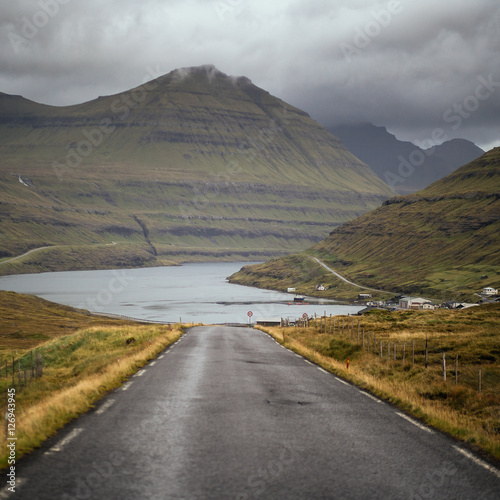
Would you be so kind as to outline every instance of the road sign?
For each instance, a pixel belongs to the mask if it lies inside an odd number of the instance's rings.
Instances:
[[[253,312],[252,311],[248,311],[247,315],[248,317],[252,317],[253,316]]]
[[[302,319],[308,319],[308,317],[307,313],[303,313],[302,317],[304,318]]]

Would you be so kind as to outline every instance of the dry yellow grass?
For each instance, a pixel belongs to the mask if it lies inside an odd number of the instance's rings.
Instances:
[[[183,327],[176,325],[172,327],[160,325],[136,326],[127,325],[123,327],[94,327],[50,341],[40,346],[38,350],[43,352],[46,363],[43,377],[33,381],[25,388],[20,388],[16,394],[16,454],[18,458],[39,446],[60,428],[80,414],[88,410],[109,391],[117,387],[126,379],[182,335]],[[4,446],[0,454],[0,469],[7,465],[7,450]],[[4,377],[0,382],[4,388],[11,386],[11,380]],[[126,339],[135,338],[133,344],[127,344]]]
[[[498,460],[500,456],[500,366],[498,359],[500,344],[500,304],[474,308],[463,311],[447,311],[395,313],[376,313],[360,319],[360,338],[358,343],[358,318],[337,317],[332,319],[337,329],[335,335],[331,334],[330,318],[326,322],[326,334],[319,331],[325,331],[325,322],[312,323],[308,328],[262,328],[287,347],[301,354],[326,369],[394,404],[416,417]],[[444,351],[447,358],[447,381],[443,381],[442,356]],[[428,367],[425,369],[425,349],[426,335],[428,340]],[[478,390],[478,372],[480,368],[482,372],[481,394]],[[459,359],[458,370],[458,383],[455,385],[455,360]],[[366,353],[368,333],[370,333],[370,353]],[[415,341],[415,364],[412,359],[412,345]],[[397,346],[397,360],[393,355],[393,344]],[[383,355],[380,359],[380,339],[383,344]],[[402,359],[404,343],[406,347],[406,359]],[[354,327],[348,331],[347,323],[354,322]],[[344,333],[338,326],[344,319]],[[350,358],[349,369],[346,368],[346,358]],[[377,338],[374,355],[373,337]],[[363,345],[363,328],[365,332],[364,350]],[[391,345],[388,357],[387,342]]]

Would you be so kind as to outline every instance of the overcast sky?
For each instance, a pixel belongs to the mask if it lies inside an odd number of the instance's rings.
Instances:
[[[421,144],[434,136],[438,140],[462,137],[473,141],[484,149],[500,144],[500,4],[499,0],[206,0],[0,0],[0,91],[23,96],[38,102],[57,105],[74,104],[125,90],[141,84],[152,68],[159,75],[180,67],[212,64],[228,75],[245,76],[272,94],[306,111],[323,125],[366,122],[385,126],[399,138]]]

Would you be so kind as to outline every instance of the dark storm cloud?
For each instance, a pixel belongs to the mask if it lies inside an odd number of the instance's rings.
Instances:
[[[70,104],[121,91],[140,84],[151,72],[166,73],[178,67],[213,63],[224,73],[247,76],[273,94],[305,110],[323,124],[370,122],[386,126],[401,138],[416,141],[428,139],[436,129],[444,129],[447,138],[464,137],[486,146],[500,143],[500,8],[497,0],[386,0],[278,0],[274,2],[258,0],[116,0],[4,0],[0,5],[0,90],[50,104]],[[482,79],[489,83],[487,89],[479,89]]]

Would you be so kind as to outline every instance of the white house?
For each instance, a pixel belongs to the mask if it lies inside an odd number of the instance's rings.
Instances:
[[[497,289],[490,287],[485,287],[484,289],[483,287],[482,294],[485,295],[490,296],[494,295],[498,295],[498,289]]]
[[[403,309],[422,309],[425,303],[426,304],[430,304],[430,301],[426,299],[418,297],[403,297],[399,299],[399,307]]]
[[[434,310],[439,308],[440,307],[429,302],[425,302],[427,303],[422,304],[422,307],[420,307],[424,310]]]

